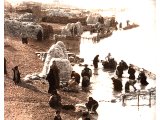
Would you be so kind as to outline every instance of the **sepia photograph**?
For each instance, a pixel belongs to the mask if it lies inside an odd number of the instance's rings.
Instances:
[[[156,120],[157,112],[157,96],[156,92],[158,67],[157,63],[160,59],[157,59],[158,54],[156,33],[157,29],[156,17],[156,0],[66,0],[4,0],[4,28],[4,59],[4,86],[4,119],[7,120]]]

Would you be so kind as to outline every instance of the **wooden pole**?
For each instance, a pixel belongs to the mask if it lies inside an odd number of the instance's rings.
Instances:
[[[138,111],[139,109],[139,96],[140,94],[138,92]]]
[[[149,107],[151,107],[151,90],[149,93]]]

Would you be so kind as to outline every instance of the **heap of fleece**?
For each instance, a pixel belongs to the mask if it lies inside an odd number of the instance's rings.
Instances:
[[[50,66],[51,66],[53,61],[56,61],[56,63],[60,71],[60,81],[67,81],[71,78],[70,77],[72,71],[72,67],[69,60],[68,61],[68,57],[64,43],[62,41],[58,41],[57,43],[51,46],[47,53],[47,56],[45,60],[42,72],[38,75],[41,77],[46,77],[47,73],[48,74]]]

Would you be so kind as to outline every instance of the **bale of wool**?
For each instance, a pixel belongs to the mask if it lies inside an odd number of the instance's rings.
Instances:
[[[77,23],[69,23],[61,30],[61,34],[64,35],[69,36],[73,35],[71,33],[71,29],[73,29],[73,31],[76,26],[77,30],[77,35],[81,35],[83,32],[83,27],[81,23],[79,22],[75,22]]]
[[[39,31],[42,31],[42,35],[43,34],[43,30],[42,26],[36,23],[32,22],[22,22],[15,20],[11,20],[5,19],[4,24],[4,28],[5,32],[9,33],[11,36],[20,37],[22,33],[27,34],[28,37],[35,39],[37,39],[37,35]]]
[[[62,35],[71,36],[71,33],[69,29],[62,28],[61,33]]]
[[[41,25],[31,22],[22,22],[22,26],[25,26],[21,29],[23,29],[26,30],[28,37],[35,39],[37,39],[37,35],[39,31],[41,31],[43,35],[43,29]],[[22,31],[23,31],[24,30],[22,30]]]
[[[77,27],[77,31],[78,35],[82,35],[83,31],[83,27],[81,23],[82,22],[76,22],[75,25]]]
[[[41,24],[40,25],[42,26],[43,30],[43,38],[44,40],[47,39],[52,35],[53,35],[53,29],[51,25]]]
[[[41,73],[42,77],[46,75],[48,73],[49,67],[50,62],[52,58],[69,59],[68,58],[68,57],[67,53],[65,49],[66,49],[64,43],[60,41],[58,42],[57,43],[52,45],[48,51],[47,54],[47,56],[44,63],[43,69]]]
[[[110,19],[108,18],[104,20],[104,24],[107,28],[110,27]]]
[[[21,35],[21,30],[22,26],[21,22],[17,21],[18,20],[13,20],[5,19],[4,22],[4,31],[12,36],[19,37],[20,33]]]
[[[68,81],[70,78],[71,73],[73,69],[71,65],[69,60],[67,59],[56,58],[52,58],[50,62],[50,65],[48,66],[51,66],[53,61],[56,61],[56,63],[58,67],[60,70],[59,77],[60,75],[60,81]]]
[[[98,14],[92,15],[94,14],[90,14],[87,18],[86,20],[87,24],[95,24],[99,21],[97,20],[102,16]]]
[[[68,59],[68,56],[65,44],[61,41],[59,41],[55,44],[59,46],[60,46],[63,52],[65,60],[66,59]]]
[[[44,65],[45,69],[44,67],[45,70],[47,67],[47,71],[41,71],[43,72],[39,74],[41,75],[39,76],[44,77],[48,74],[50,66],[51,66],[53,61],[56,61],[56,64],[58,68],[60,71],[59,75],[60,79],[60,81],[68,81],[70,78],[71,73],[73,69],[68,59],[54,58],[52,58],[49,62],[49,63],[46,67],[44,63]]]
[[[34,22],[36,18],[32,13],[26,13],[22,15],[18,18],[20,21],[33,22]]]

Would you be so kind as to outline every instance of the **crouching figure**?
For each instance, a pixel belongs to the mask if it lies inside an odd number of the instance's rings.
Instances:
[[[96,112],[97,109],[99,105],[98,102],[91,97],[89,97],[89,101],[85,104],[88,110],[88,111],[95,112]]]
[[[62,106],[61,101],[61,97],[57,92],[57,90],[56,90],[54,91],[53,91],[51,96],[49,100],[49,103],[50,107],[55,108],[61,108]]]

